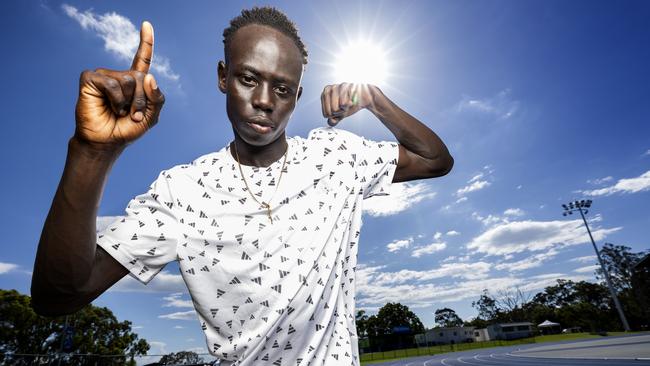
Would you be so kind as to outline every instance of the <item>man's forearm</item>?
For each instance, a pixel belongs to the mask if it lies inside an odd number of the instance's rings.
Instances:
[[[67,158],[63,174],[44,225],[36,257],[32,281],[32,296],[36,306],[48,302],[56,302],[74,294],[86,284],[92,272],[96,254],[96,214],[106,179],[113,164],[123,149],[103,149],[91,146],[73,138],[69,141]]]
[[[435,132],[418,120],[400,108],[384,95],[379,88],[373,86],[369,86],[373,102],[367,107],[393,134],[399,143],[407,149],[423,158],[431,160],[442,159],[452,160],[447,148],[443,142]]]

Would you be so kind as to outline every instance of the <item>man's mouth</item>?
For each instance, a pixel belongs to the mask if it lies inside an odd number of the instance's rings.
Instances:
[[[247,121],[247,124],[257,132],[260,133],[266,133],[270,132],[273,128],[273,124],[267,119],[263,118],[252,118]]]

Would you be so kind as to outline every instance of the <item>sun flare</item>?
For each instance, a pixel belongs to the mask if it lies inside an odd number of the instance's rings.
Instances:
[[[388,64],[386,54],[381,45],[368,41],[364,41],[360,40],[349,43],[340,49],[333,65],[335,82],[339,83],[343,82],[364,83],[382,86],[386,83],[386,79],[388,75]]]

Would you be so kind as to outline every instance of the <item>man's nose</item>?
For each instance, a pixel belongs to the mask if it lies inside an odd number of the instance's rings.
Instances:
[[[252,102],[254,107],[262,110],[266,112],[271,112],[273,109],[273,96],[272,92],[271,87],[263,84],[261,84],[256,89],[254,93]]]

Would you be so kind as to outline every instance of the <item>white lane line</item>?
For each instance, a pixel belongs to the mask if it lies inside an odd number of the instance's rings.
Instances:
[[[427,366],[428,362],[437,361],[436,359],[432,359],[425,361],[423,364],[423,366]]]
[[[486,359],[481,359],[478,357],[492,357],[489,355],[484,355],[478,354],[472,358],[476,359],[474,360],[481,362],[481,364],[500,364],[502,363],[497,361]]]
[[[441,364],[447,366],[452,366],[445,362],[445,361],[450,359],[448,358],[446,358],[441,360]]]
[[[472,365],[482,365],[480,364],[475,363],[471,362],[465,361],[464,362],[463,357],[458,357],[457,360],[462,363]],[[467,357],[470,358],[475,358],[473,357]]]

